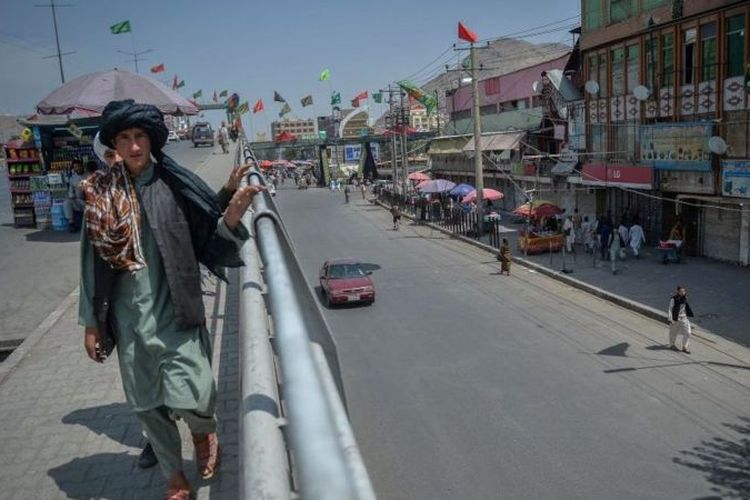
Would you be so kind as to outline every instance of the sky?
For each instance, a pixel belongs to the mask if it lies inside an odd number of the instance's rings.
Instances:
[[[152,76],[170,84],[175,74],[187,84],[181,91],[186,97],[202,89],[204,102],[209,102],[215,90],[237,92],[243,101],[263,100],[267,112],[252,117],[257,129],[276,118],[281,105],[271,100],[276,90],[293,106],[292,116],[304,118],[330,113],[329,97],[331,90],[341,91],[344,106],[360,91],[375,91],[408,76],[420,83],[463,54],[450,49],[457,40],[457,21],[462,21],[482,39],[495,38],[538,27],[537,36],[520,36],[530,41],[570,43],[572,38],[565,28],[575,24],[580,13],[580,0],[472,0],[461,2],[440,0],[318,1],[285,0],[269,1],[223,0],[199,1],[155,0],[55,0],[72,6],[56,9],[62,52],[76,52],[63,58],[66,81],[88,73],[116,68],[134,71],[133,63],[119,51],[134,52],[152,49],[139,64],[142,75],[153,65],[164,63],[167,72]],[[20,0],[0,0],[0,114],[32,115],[36,104],[61,84],[57,58],[43,59],[56,53],[51,9],[33,6],[44,1]],[[109,26],[129,19],[134,34],[112,35]],[[302,108],[298,100],[307,95],[313,95],[315,107]],[[331,70],[330,84],[317,80],[324,67]],[[373,114],[381,115],[377,104]]]

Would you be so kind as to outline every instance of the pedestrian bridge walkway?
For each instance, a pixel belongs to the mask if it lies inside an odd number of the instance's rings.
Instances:
[[[125,402],[115,354],[101,366],[89,360],[83,348],[83,331],[77,320],[77,292],[64,302],[59,318],[0,384],[0,470],[0,499],[53,499],[60,498],[157,499],[163,494],[165,482],[158,466],[142,471],[135,463],[144,443],[140,424]],[[218,388],[217,416],[219,424],[218,431],[223,450],[221,472],[209,483],[200,482],[194,467],[189,433],[183,432],[183,451],[188,479],[198,488],[198,499],[238,499],[238,402],[239,398],[238,307],[238,278],[235,270],[229,285],[213,278],[205,278],[204,291],[208,327],[213,343],[213,366]]]

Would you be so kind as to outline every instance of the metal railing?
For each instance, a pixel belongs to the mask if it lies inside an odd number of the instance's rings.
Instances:
[[[335,343],[317,304],[316,297],[305,279],[281,220],[270,196],[263,193],[254,197],[252,218],[248,214],[244,220],[253,230],[253,239],[242,248],[245,266],[242,270],[240,316],[241,358],[242,368],[240,418],[240,499],[284,499],[300,497],[313,500],[375,499],[375,494],[355,440],[345,408],[345,401]],[[252,151],[243,139],[238,160],[255,165],[247,180],[250,185],[264,185],[265,181]],[[275,355],[271,348],[269,331],[273,332]],[[277,369],[280,374],[282,391],[278,391]]]

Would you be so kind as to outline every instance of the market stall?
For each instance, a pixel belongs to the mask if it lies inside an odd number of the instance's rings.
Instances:
[[[537,200],[532,202],[528,202],[515,209],[513,213],[521,216],[526,219],[525,227],[519,231],[518,248],[525,253],[530,254],[536,254],[550,252],[558,252],[563,248],[564,242],[564,236],[561,232],[545,230],[545,219],[557,215],[562,214],[564,211],[552,203],[544,200]]]

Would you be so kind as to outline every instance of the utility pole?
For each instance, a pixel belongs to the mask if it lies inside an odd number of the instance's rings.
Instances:
[[[400,91],[400,105],[399,116],[402,129],[401,139],[402,143],[401,145],[402,151],[402,172],[403,170],[402,181],[404,184],[404,189],[406,186],[406,182],[408,178],[408,170],[409,166],[408,157],[408,127],[410,126],[409,119],[409,112],[404,103],[404,99],[405,95],[404,92]]]
[[[471,71],[473,102],[472,108],[474,135],[474,157],[475,179],[477,216],[478,220],[477,233],[481,237],[484,228],[483,185],[483,172],[481,138],[481,119],[480,110],[476,58],[476,51],[473,41],[470,48]]]
[[[148,49],[140,52],[136,52],[134,47],[134,52],[130,52],[118,50],[117,52],[127,55],[134,57],[127,62],[134,62],[135,71],[138,75],[139,71],[138,61],[144,59],[139,57],[153,51],[153,49]]]
[[[54,0],[50,0],[50,4],[37,4],[36,7],[47,7],[51,8],[53,20],[53,24],[56,42],[57,54],[52,56],[45,57],[45,59],[56,57],[58,59],[61,81],[64,85],[65,81],[62,58],[63,56],[73,54],[74,52],[61,53],[58,28],[56,16],[56,7],[69,7],[73,5],[69,4],[61,4],[55,5]]]
[[[434,95],[435,93],[436,105],[436,109],[437,129],[437,135],[440,136],[440,107],[439,94],[439,90],[435,88]]]
[[[390,83],[387,90],[381,89],[379,91],[388,93],[388,101],[389,109],[388,114],[386,117],[386,129],[391,132],[391,156],[392,178],[394,189],[397,185],[397,154],[395,128],[398,122],[393,109],[393,93],[398,91],[391,89]]]

